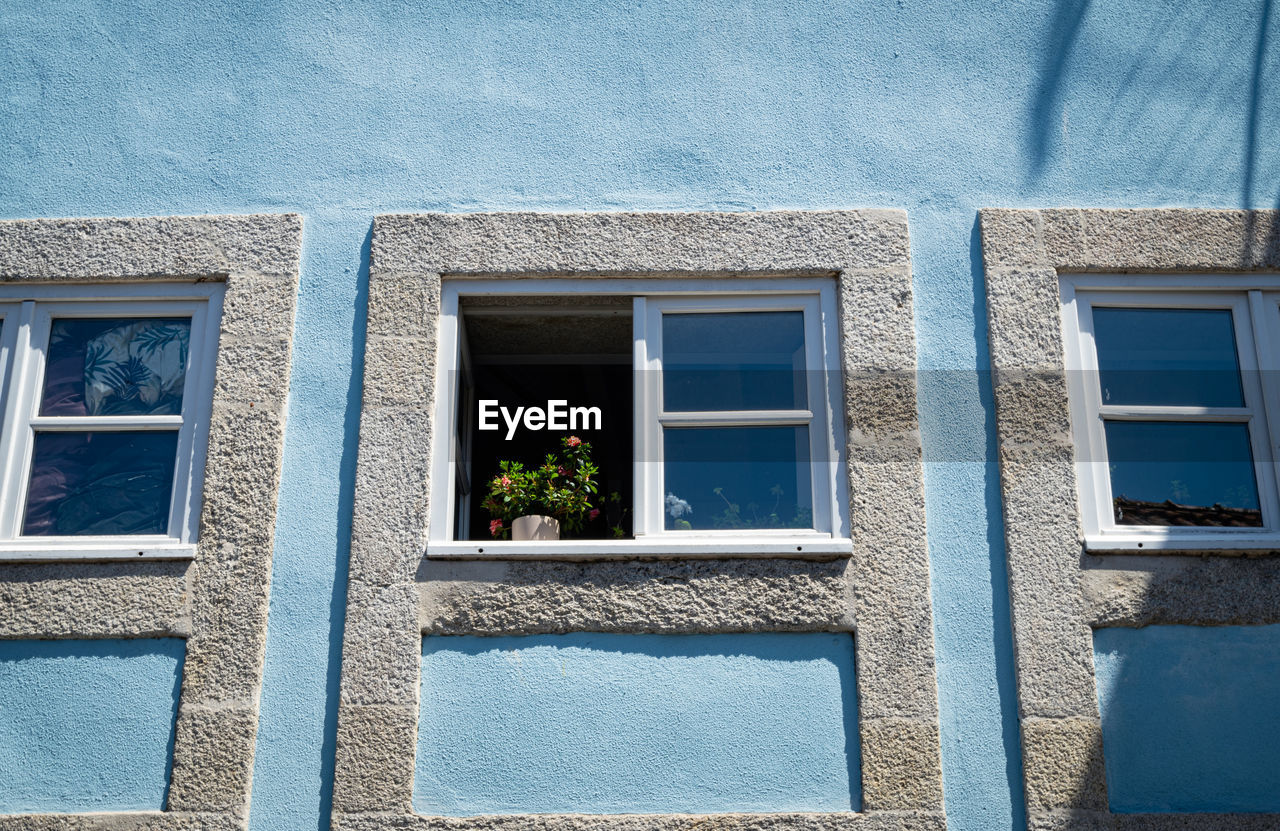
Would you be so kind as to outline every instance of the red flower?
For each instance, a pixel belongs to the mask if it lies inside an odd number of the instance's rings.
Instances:
[[[558,468],[559,475],[564,476],[569,475],[569,471],[564,467],[562,466]]]
[[[490,530],[491,536],[497,537],[503,531],[503,521],[500,519],[495,519],[490,522]]]
[[[589,520],[594,520],[600,515],[601,511],[598,509],[592,509],[589,513]]]
[[[501,486],[505,489],[509,489],[512,485],[512,481],[506,476],[502,476],[500,482]]]
[[[571,436],[565,441],[569,447],[576,447],[582,444],[581,439],[575,436]]]

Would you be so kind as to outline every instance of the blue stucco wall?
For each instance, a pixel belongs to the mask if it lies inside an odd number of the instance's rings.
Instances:
[[[846,811],[859,809],[860,782],[853,640],[851,634],[770,634],[666,636],[590,634],[488,638],[430,637],[423,640],[422,689],[414,789],[414,809],[425,814],[462,815],[498,813],[687,813],[753,811]]]
[[[160,810],[165,806],[185,642],[179,638],[127,640],[0,641],[0,814],[120,810]]]
[[[1095,671],[1103,729],[1107,785],[1113,812],[1280,811],[1280,633],[1280,625],[1211,627],[1157,626],[1140,629],[1105,629],[1094,632]]]
[[[540,2],[279,0],[271,3],[72,0],[0,3],[0,217],[300,211],[307,222],[251,824],[258,831],[326,828],[367,275],[367,237],[373,213],[393,210],[907,208],[911,225],[921,397],[947,808],[952,829],[980,831],[1023,826],[1007,594],[993,440],[976,210],[988,205],[1273,207],[1280,192],[1280,103],[1280,19],[1271,0],[1223,0],[1209,4],[1071,0],[891,0],[838,4],[806,0],[666,0],[637,4],[585,0]]]

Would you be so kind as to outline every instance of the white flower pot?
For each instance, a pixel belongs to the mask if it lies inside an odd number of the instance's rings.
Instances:
[[[513,541],[554,540],[560,540],[560,528],[558,520],[548,516],[538,515],[526,515],[513,520],[511,527]]]

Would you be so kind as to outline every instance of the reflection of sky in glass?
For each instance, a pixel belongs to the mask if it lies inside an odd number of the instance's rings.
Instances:
[[[664,520],[667,530],[783,528],[813,528],[808,427],[786,427],[668,428],[664,430],[665,458],[664,471]]]
[[[1103,404],[1171,405],[1240,407],[1243,403],[1231,310],[1217,309],[1158,309],[1094,308],[1093,319]]]
[[[797,311],[768,312],[669,314],[663,315],[663,378],[664,408],[668,411],[713,411],[767,409],[806,409],[806,392],[803,312]]]
[[[1192,423],[1108,421],[1105,429],[1113,498],[1151,503],[1170,501],[1178,505],[1208,508],[1213,506],[1254,511],[1260,510],[1247,425],[1237,423]],[[1189,522],[1144,522],[1136,524],[1185,524],[1218,525],[1227,523],[1201,513]],[[1117,521],[1129,521],[1118,516]]]
[[[190,319],[174,318],[92,319],[69,318],[52,321],[40,410],[42,416],[155,415],[180,415],[189,345]]]
[[[45,432],[36,434],[30,483],[22,534],[27,535],[106,535],[167,533],[178,436],[176,431],[145,432]]]

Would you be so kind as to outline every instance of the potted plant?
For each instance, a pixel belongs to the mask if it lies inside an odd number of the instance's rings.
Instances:
[[[548,453],[540,467],[527,468],[519,461],[501,460],[499,473],[489,481],[489,492],[482,504],[491,516],[490,533],[496,538],[520,540],[558,540],[562,529],[572,532],[579,531],[586,520],[596,518],[600,512],[590,501],[598,489],[597,470],[590,457],[590,446],[574,435],[561,439],[562,447],[557,453]]]

